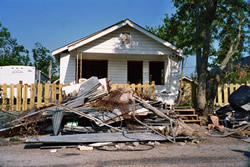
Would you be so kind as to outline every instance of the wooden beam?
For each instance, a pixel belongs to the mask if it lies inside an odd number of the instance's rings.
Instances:
[[[78,68],[79,64],[78,66],[79,60],[79,53],[77,53],[76,67],[76,82],[77,84],[79,80],[78,73],[79,68],[78,70]]]
[[[82,78],[82,61],[83,53],[80,53],[80,78]]]

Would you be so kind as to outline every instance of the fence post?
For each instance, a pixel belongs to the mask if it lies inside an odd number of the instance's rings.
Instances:
[[[21,80],[17,86],[17,99],[16,103],[17,105],[16,109],[17,111],[21,111],[22,99],[22,83]]]
[[[10,100],[9,98],[10,111],[14,111],[15,110],[14,106],[15,108],[14,103],[14,84],[11,84],[10,87]]]
[[[39,83],[38,86],[37,99],[37,108],[43,107],[42,106],[42,93],[43,85]]]
[[[230,93],[231,95],[234,91],[234,85],[232,84],[230,84]]]
[[[51,94],[51,103],[56,103],[56,84],[52,84],[51,87],[52,85]]]
[[[137,90],[139,93],[140,95],[142,91],[142,84],[138,84],[137,86]]]
[[[49,84],[45,84],[44,93],[45,91],[44,96],[44,105],[47,106],[49,105],[50,96],[49,95],[50,85]]]
[[[36,89],[35,84],[31,84],[30,95],[30,102],[29,109],[33,109],[35,106],[35,95]]]
[[[2,88],[3,86],[2,99],[2,109],[5,110],[6,110],[7,102],[7,86],[8,85],[4,84],[3,84]]]
[[[152,81],[151,87],[152,93],[152,98],[155,99],[156,97],[156,95],[154,94],[156,94],[155,81]]]
[[[234,90],[237,90],[240,86],[241,85],[237,83],[236,85],[236,89]]]
[[[224,105],[228,104],[228,84],[224,84]]]
[[[122,84],[118,84],[118,88],[124,88],[124,85]]]
[[[220,84],[218,87],[218,103],[221,107],[222,105],[222,89]]]
[[[26,84],[24,84],[23,89],[24,90],[23,93],[23,98],[22,96],[23,100],[23,105],[22,109],[23,111],[27,110],[27,104],[28,90],[28,85]]]
[[[134,92],[135,90],[135,84],[131,84],[131,87]]]
[[[149,84],[145,84],[145,94],[148,95],[149,95],[149,89],[148,91],[149,87]]]
[[[64,85],[60,84],[59,85],[59,91],[58,89],[59,93],[58,101],[59,105],[62,101],[62,86]]]

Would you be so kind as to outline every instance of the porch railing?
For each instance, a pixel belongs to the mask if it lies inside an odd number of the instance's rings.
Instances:
[[[142,94],[147,95],[154,99],[155,97],[156,90],[155,86],[155,82],[153,81],[152,80],[152,84],[112,84],[111,87],[112,89],[123,88],[131,88],[134,92],[137,91],[139,93],[144,93]]]

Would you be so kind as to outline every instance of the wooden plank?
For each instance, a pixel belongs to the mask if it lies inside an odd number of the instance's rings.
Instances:
[[[135,90],[135,84],[131,84],[131,87],[134,92]]]
[[[113,90],[117,89],[117,85],[116,84],[112,84],[111,87],[112,91]]]
[[[31,84],[30,95],[30,102],[29,109],[33,109],[35,106],[35,93],[36,91],[35,84]]]
[[[231,95],[234,91],[234,85],[232,84],[230,84],[230,93]]]
[[[80,53],[80,78],[82,78],[82,62],[83,60],[82,59],[83,53]]]
[[[5,110],[6,110],[7,104],[7,99],[8,101],[7,96],[7,84],[3,84],[2,89],[3,87],[2,98],[2,109]]]
[[[26,84],[24,84],[23,89],[23,99],[22,110],[24,111],[28,109],[27,106],[28,91],[28,85]]]
[[[42,93],[43,85],[42,84],[38,84],[37,98],[37,108],[38,108],[42,107]]]
[[[14,100],[14,91],[15,87],[14,89],[14,84],[11,84],[10,87],[10,98],[9,99],[10,111],[15,111]]]
[[[180,112],[188,113],[195,114],[195,110],[193,109],[176,109],[173,111],[177,112],[182,113]]]
[[[79,53],[77,53],[76,62],[76,83],[79,83],[79,76],[78,78],[79,70]]]
[[[241,85],[237,83],[235,86],[237,88],[234,90],[237,90],[240,86]]]
[[[224,84],[224,103],[225,105],[228,104],[228,86],[229,88],[228,84]]]
[[[149,84],[145,84],[145,90],[144,92],[147,96],[149,93]]]
[[[223,105],[222,102],[222,88],[220,84],[218,87],[218,103],[221,107]]]
[[[18,84],[17,87],[17,96],[16,100],[17,98],[16,105],[17,105],[16,108],[17,111],[21,111],[21,107],[22,95],[22,84]]]
[[[188,116],[186,117],[190,116],[194,117],[198,117],[198,115],[196,114],[180,114],[177,116]]]
[[[137,86],[137,90],[140,94],[142,91],[142,84],[138,84]]]
[[[201,126],[201,123],[202,125],[201,120],[182,120],[186,123],[199,123]]]
[[[125,84],[125,88],[130,88],[130,85],[129,84]]]
[[[122,84],[118,84],[118,88],[124,88],[124,85]]]
[[[59,105],[62,101],[62,89],[63,85],[61,84],[59,84],[58,89],[59,94],[58,101]]]
[[[51,103],[56,103],[56,84],[52,84],[51,87],[52,85],[51,92]]]
[[[44,93],[44,105],[47,106],[49,105],[50,96],[49,91],[50,93],[50,85],[49,84],[45,84]]]
[[[155,99],[156,98],[155,94],[156,94],[155,81],[152,81],[151,87],[152,93],[152,98]]]

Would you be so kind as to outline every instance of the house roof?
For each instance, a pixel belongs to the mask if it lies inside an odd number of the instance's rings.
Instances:
[[[52,55],[58,58],[59,54],[63,52],[68,52],[73,50],[84,45],[97,39],[118,29],[127,25],[134,28],[144,34],[150,37],[155,40],[171,49],[176,51],[177,55],[181,57],[182,58],[184,58],[183,51],[170,43],[162,39],[150,32],[144,28],[135,23],[128,19],[125,19],[111,26],[97,32],[85,37],[73,42],[63,46],[59,48],[52,51]]]
[[[240,67],[243,68],[245,66],[250,66],[250,56],[245,56],[247,57],[244,57],[237,61],[232,62],[233,65],[235,66],[239,64],[240,64]],[[236,70],[236,67],[234,67],[232,68],[230,63],[229,62],[224,70],[225,72],[228,71],[232,70]]]
[[[186,80],[190,82],[192,82],[196,84],[198,83],[191,78],[187,76],[182,76],[184,77],[180,78],[180,80],[183,79],[181,80]]]

